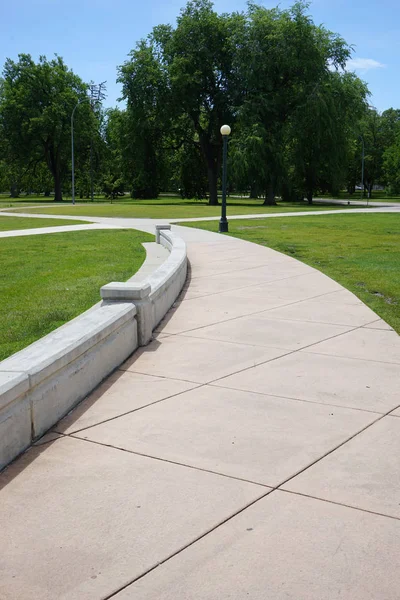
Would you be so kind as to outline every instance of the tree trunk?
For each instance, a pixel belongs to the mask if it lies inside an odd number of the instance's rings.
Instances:
[[[209,205],[218,205],[217,179],[217,167],[214,161],[213,163],[208,165],[208,169],[207,170],[208,174],[209,192]]]
[[[314,204],[313,203],[313,194],[312,190],[311,190],[307,192],[307,197],[306,195],[308,203],[310,205]]]
[[[276,205],[275,198],[275,193],[274,186],[273,182],[269,182],[265,195],[265,200],[263,204],[264,205],[266,205],[271,206]]]
[[[50,191],[49,189],[45,189],[44,194],[45,197],[49,197],[50,195]]]
[[[250,199],[256,199],[258,198],[257,187],[255,184],[252,184],[250,188]]]
[[[200,146],[204,157],[207,163],[207,172],[209,188],[209,205],[218,205],[218,197],[217,188],[218,174],[220,162],[220,147],[215,148],[207,136],[207,134],[198,127],[198,130],[200,142]]]
[[[63,200],[62,196],[61,179],[60,173],[57,169],[54,174],[54,188],[55,192],[54,199],[55,202],[62,202]]]
[[[12,198],[16,198],[19,197],[19,188],[18,184],[14,181],[12,181],[10,187],[10,195]]]

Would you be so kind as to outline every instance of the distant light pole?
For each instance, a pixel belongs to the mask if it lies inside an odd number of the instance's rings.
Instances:
[[[231,128],[227,125],[223,125],[220,130],[223,140],[223,166],[222,189],[222,197],[221,218],[219,224],[219,233],[228,232],[228,222],[226,216],[226,198],[227,176],[227,154],[228,138],[231,132]]]

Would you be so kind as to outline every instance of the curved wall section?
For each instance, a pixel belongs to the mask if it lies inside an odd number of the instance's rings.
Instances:
[[[113,282],[102,287],[100,291],[103,301],[38,341],[0,363],[0,470],[23,451],[76,405],[140,346],[149,343],[153,331],[177,298],[185,282],[187,267],[186,245],[180,238],[167,230],[157,231],[157,239],[171,252],[164,263],[142,281],[133,283]]]

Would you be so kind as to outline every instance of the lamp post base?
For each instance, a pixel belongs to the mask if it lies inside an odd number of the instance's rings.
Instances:
[[[228,232],[228,223],[227,219],[221,219],[219,222],[219,231],[220,233],[224,233]]]

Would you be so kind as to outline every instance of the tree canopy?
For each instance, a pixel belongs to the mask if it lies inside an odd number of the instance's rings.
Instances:
[[[155,198],[163,189],[178,192],[184,197],[207,198],[212,205],[217,203],[221,175],[222,141],[219,127],[227,122],[232,128],[229,156],[229,189],[265,198],[266,203],[273,204],[277,196],[290,201],[306,197],[311,201],[317,191],[336,193],[345,185],[352,194],[361,180],[361,157],[364,144],[364,182],[369,195],[376,184],[399,190],[400,110],[390,109],[381,114],[368,106],[369,93],[366,84],[345,68],[353,50],[342,37],[313,22],[307,2],[299,1],[286,11],[280,8],[269,9],[250,1],[246,11],[218,14],[210,0],[189,0],[178,16],[175,25],[157,25],[145,39],[137,42],[125,63],[118,67],[118,76],[126,106],[105,111],[89,102],[88,87],[58,56],[50,60],[40,57],[36,63],[29,54],[21,54],[17,61],[7,59],[0,82],[0,184],[16,195],[22,190],[38,190],[61,201],[63,189],[68,191],[71,171],[71,115],[75,106],[80,103],[75,113],[75,178],[79,196],[90,196],[90,171],[94,172],[96,188],[112,199],[128,190],[134,198]]]
[[[67,68],[62,59],[57,56],[49,62],[43,55],[36,64],[29,55],[21,54],[17,63],[8,59],[4,65],[2,85],[0,91],[0,129],[9,163],[20,169],[23,164],[25,170],[33,169],[44,160],[54,180],[55,200],[62,200],[62,182],[67,170],[70,154],[70,122],[72,110],[78,101],[85,98],[87,88],[80,78]],[[79,139],[84,143],[84,134],[91,116],[88,107],[82,107],[86,117],[85,122],[80,118],[81,129]]]

